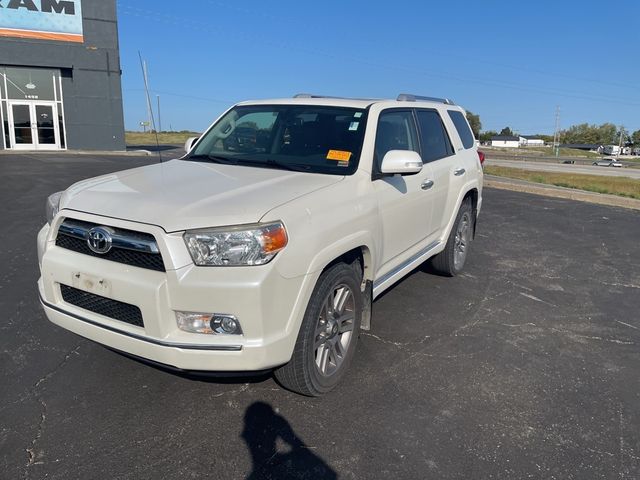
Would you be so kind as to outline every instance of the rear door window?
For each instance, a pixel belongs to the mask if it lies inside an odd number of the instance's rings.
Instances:
[[[462,112],[454,110],[448,110],[448,113],[459,135],[465,149],[468,149],[474,146],[475,142],[474,136],[465,117]]]
[[[453,148],[440,116],[436,110],[418,110],[416,111],[420,136],[423,163],[426,163],[447,157],[453,154]]]

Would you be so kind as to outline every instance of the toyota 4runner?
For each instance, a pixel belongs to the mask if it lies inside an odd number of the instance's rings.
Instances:
[[[179,159],[81,181],[47,200],[47,223],[38,234],[39,295],[47,316],[53,323],[89,339],[134,356],[182,370],[230,372],[271,370],[282,385],[301,394],[320,395],[333,389],[344,374],[354,354],[359,331],[371,328],[371,301],[427,259],[437,272],[453,277],[463,269],[482,202],[483,173],[476,145],[463,109],[448,100],[402,94],[395,100],[362,100],[299,95],[291,99],[242,102],[227,110],[196,142],[187,142],[187,154]]]

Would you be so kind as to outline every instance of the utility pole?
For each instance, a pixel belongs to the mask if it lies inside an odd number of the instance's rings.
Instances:
[[[161,114],[160,103],[160,95],[157,95],[157,102],[158,120],[158,128],[159,132],[162,132]]]
[[[620,132],[619,145],[618,154],[615,156],[617,157],[620,155],[622,147],[623,134],[625,133],[624,128],[625,127],[621,125],[620,128]]]
[[[559,139],[560,131],[559,133],[560,119],[560,107],[558,106],[556,107],[555,124],[555,128],[553,146],[555,152],[555,156],[558,157],[559,155]]]
[[[147,103],[148,117],[149,126],[153,125],[152,107],[148,92],[149,88],[148,83],[148,72],[146,60],[143,63],[143,78],[145,86]]]

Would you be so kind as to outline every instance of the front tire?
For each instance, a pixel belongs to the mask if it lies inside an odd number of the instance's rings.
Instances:
[[[285,388],[307,396],[319,396],[328,392],[335,388],[344,375],[354,355],[363,311],[363,300],[360,287],[361,281],[355,268],[340,262],[326,270],[320,277],[307,307],[290,362],[275,371],[275,377]]]
[[[470,199],[466,198],[463,202],[459,210],[454,224],[449,236],[445,249],[430,260],[432,268],[439,274],[446,276],[452,277],[462,272],[468,253],[469,248],[473,235],[475,219],[473,215],[473,210]]]

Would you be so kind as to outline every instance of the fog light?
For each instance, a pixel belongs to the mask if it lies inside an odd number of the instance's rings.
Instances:
[[[176,316],[177,324],[179,329],[190,333],[211,334],[242,335],[242,330],[240,324],[237,318],[233,315],[209,313],[205,313],[183,312],[177,311]]]
[[[235,316],[229,315],[214,315],[211,321],[211,327],[215,332],[233,335],[241,334],[242,332],[239,323]]]

